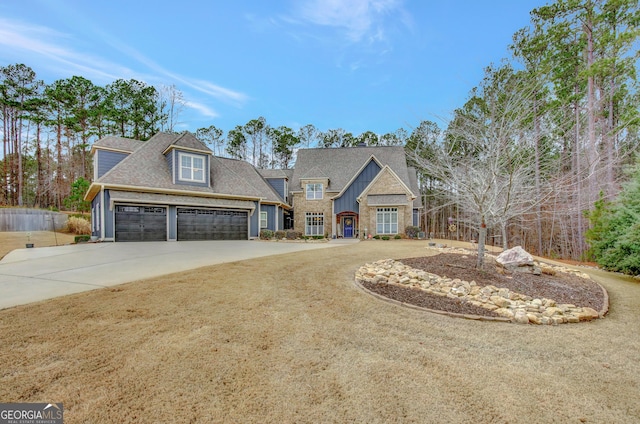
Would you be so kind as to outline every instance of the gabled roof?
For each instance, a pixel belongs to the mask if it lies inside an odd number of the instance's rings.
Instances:
[[[192,134],[188,132],[184,132],[170,145],[167,147],[166,151],[167,151],[173,148],[182,148],[186,150],[191,150],[211,154],[212,152],[206,145],[198,139]]]
[[[87,195],[90,200],[101,185],[109,186],[122,190],[126,188],[132,191],[188,193],[191,195],[214,196],[218,195],[231,197],[263,199],[270,202],[287,204],[262,177],[252,165],[244,161],[210,156],[211,187],[191,185],[174,184],[170,168],[164,153],[172,148],[182,148],[207,153],[211,152],[206,145],[189,133],[178,134],[158,133],[146,142],[136,142],[140,145],[118,164],[93,183]],[[103,139],[95,144],[103,145],[126,144],[121,140],[114,140],[111,136],[107,142]]]
[[[213,157],[211,161],[211,171],[212,191],[216,193],[235,195],[244,194],[242,195],[262,198],[266,201],[284,203],[284,201],[251,164],[245,161],[220,157]]]
[[[413,187],[410,180],[404,148],[400,146],[373,146],[371,147],[330,148],[298,149],[291,186],[294,190],[298,190],[300,186],[300,179],[317,177],[315,178],[325,177],[331,179],[327,190],[335,192],[341,192],[365,163],[368,163],[372,156],[383,166],[387,165],[397,174],[401,181],[417,195],[417,186]]]
[[[293,173],[293,169],[257,169],[261,176],[268,179],[291,179]]]
[[[93,144],[91,151],[92,155],[96,151],[93,149],[101,149],[119,151],[131,153],[141,146],[145,142],[138,140],[116,136],[106,136]]]
[[[406,196],[409,195],[415,197],[417,197],[408,186],[402,180],[397,173],[392,170],[388,165],[385,165],[371,182],[364,189],[358,196],[358,201],[365,196],[377,185],[379,180],[386,174],[390,175],[394,179],[398,182],[398,190],[405,193],[401,193],[397,192],[392,194],[404,194],[406,203]]]

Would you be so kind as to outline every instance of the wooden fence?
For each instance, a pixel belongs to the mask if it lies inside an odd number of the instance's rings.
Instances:
[[[0,208],[0,232],[23,231],[58,231],[66,228],[67,218],[66,214],[44,210],[19,208]]]

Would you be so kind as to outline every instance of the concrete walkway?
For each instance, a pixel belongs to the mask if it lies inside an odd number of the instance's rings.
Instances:
[[[77,244],[64,246],[13,250],[0,261],[0,309],[21,305],[61,296],[159,276],[222,263],[307,250],[335,247],[356,242],[349,240],[333,240],[327,243],[239,241],[163,242]]]

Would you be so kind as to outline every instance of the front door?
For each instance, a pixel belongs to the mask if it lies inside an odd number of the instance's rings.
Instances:
[[[354,219],[351,217],[345,217],[343,223],[343,237],[346,238],[351,238],[353,237],[353,233]]]

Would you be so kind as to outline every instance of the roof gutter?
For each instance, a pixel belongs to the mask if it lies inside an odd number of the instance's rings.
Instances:
[[[145,187],[125,185],[115,184],[102,184],[92,183],[83,200],[91,201],[100,190],[109,189],[128,191],[177,195],[182,195],[209,198],[216,198],[233,199],[255,201],[260,201],[261,197],[236,195],[184,190],[167,189],[150,187]]]

